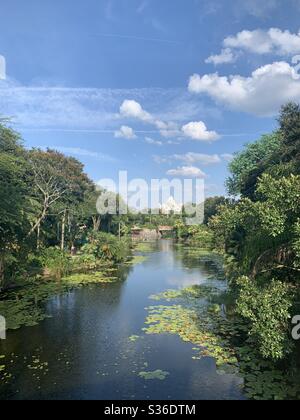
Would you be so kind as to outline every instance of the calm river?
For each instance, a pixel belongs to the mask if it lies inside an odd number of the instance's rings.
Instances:
[[[241,388],[241,379],[232,375],[219,375],[213,358],[207,357],[200,360],[193,360],[193,344],[183,342],[177,335],[146,335],[142,332],[147,314],[146,307],[154,305],[148,296],[160,293],[168,289],[179,289],[194,285],[212,285],[223,290],[227,287],[223,278],[220,261],[215,257],[197,260],[185,258],[184,253],[170,239],[159,241],[144,263],[127,269],[120,277],[120,281],[112,284],[87,286],[67,294],[51,299],[47,305],[47,313],[53,317],[32,328],[23,328],[14,332],[9,332],[7,340],[0,343],[0,353],[5,354],[8,361],[8,370],[12,376],[5,384],[0,385],[0,399],[147,399],[195,399],[243,399]],[[164,380],[146,380],[138,375],[142,371],[154,371],[161,370],[170,373]],[[129,340],[133,336],[140,336],[137,340]]]

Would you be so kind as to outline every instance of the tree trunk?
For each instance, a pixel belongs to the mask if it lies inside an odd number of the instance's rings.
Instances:
[[[34,225],[30,231],[28,235],[28,237],[32,235],[40,226],[42,222],[45,218],[47,214],[48,206],[47,201],[46,203],[45,201],[44,206],[41,216],[39,217]]]
[[[94,232],[98,232],[100,228],[101,222],[101,217],[99,216],[93,216],[92,218],[93,224],[93,228]]]
[[[62,220],[62,224],[61,241],[61,250],[64,251],[65,245],[65,235],[66,219],[66,209],[63,214]]]
[[[41,248],[40,247],[40,223],[37,227],[37,249]]]

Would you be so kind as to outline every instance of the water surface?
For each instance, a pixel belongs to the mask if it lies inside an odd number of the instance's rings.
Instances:
[[[49,300],[46,310],[53,317],[32,328],[23,328],[14,332],[9,332],[7,340],[0,343],[0,354],[5,354],[8,370],[13,376],[4,384],[0,385],[0,399],[171,399],[192,399],[196,400],[209,399],[242,399],[241,379],[233,375],[218,375],[214,359],[207,357],[200,360],[193,360],[192,344],[184,343],[179,337],[171,335],[144,335],[142,331],[147,314],[146,307],[154,304],[149,300],[149,296],[170,289],[175,289],[201,284],[217,286],[221,291],[227,287],[223,276],[220,262],[214,255],[204,259],[190,258],[170,240],[158,241],[153,253],[149,254],[147,260],[143,263],[123,271],[119,281],[113,284],[87,286]],[[137,375],[142,371],[154,371],[159,369],[170,373],[164,381],[157,380],[147,381]],[[129,337],[134,335],[141,336],[137,341],[130,341]]]

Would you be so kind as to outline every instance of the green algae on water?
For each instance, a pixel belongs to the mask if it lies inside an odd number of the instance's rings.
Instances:
[[[156,300],[180,300],[180,305],[165,306],[161,305],[148,307],[148,316],[144,330],[146,334],[176,334],[184,341],[194,344],[193,351],[197,352],[193,359],[197,360],[203,357],[214,357],[217,367],[218,375],[235,374],[241,377],[244,382],[244,391],[247,398],[257,400],[275,400],[300,399],[300,378],[288,373],[285,369],[276,362],[264,360],[251,345],[245,344],[239,347],[237,341],[240,336],[247,337],[248,331],[247,325],[243,320],[236,317],[228,319],[222,314],[220,304],[199,305],[198,297],[204,297],[206,292],[208,292],[207,298],[214,300],[217,295],[215,290],[201,289],[203,286],[192,287],[193,293],[190,288],[180,290],[170,290],[150,298]],[[219,295],[223,295],[220,290]]]
[[[237,366],[237,360],[234,353],[226,339],[222,339],[209,330],[205,322],[200,319],[196,311],[191,308],[186,308],[180,305],[174,305],[172,306],[157,306],[148,308],[149,313],[146,322],[147,327],[144,330],[146,334],[161,334],[168,333],[180,336],[183,341],[192,343],[198,347],[199,357],[207,356],[212,357],[216,360],[217,366],[222,367],[226,365]]]
[[[213,296],[217,296],[219,293],[219,289],[209,286],[200,286],[196,285],[184,289],[178,290],[168,290],[159,294],[150,296],[151,300],[159,301],[163,300],[167,301],[185,299],[192,299],[209,298]]]
[[[137,375],[140,377],[144,379],[145,380],[164,380],[169,376],[169,372],[167,372],[160,370],[157,370],[153,371],[145,372],[141,372]]]
[[[136,335],[133,335],[131,336],[127,339],[131,342],[135,342],[140,339],[140,336]]]
[[[73,286],[78,285],[94,284],[98,284],[102,283],[103,284],[116,282],[119,279],[116,277],[109,276],[103,272],[95,272],[84,274],[75,274],[67,277],[63,279],[63,283],[64,282]]]
[[[148,258],[145,256],[135,255],[131,260],[126,262],[125,264],[128,265],[132,266],[136,265],[141,264],[147,260]]]

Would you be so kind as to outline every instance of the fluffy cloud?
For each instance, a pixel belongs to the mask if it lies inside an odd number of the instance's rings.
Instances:
[[[212,155],[204,154],[190,152],[185,154],[179,155],[181,154],[176,154],[171,157],[172,159],[182,161],[188,164],[191,164],[200,163],[204,165],[208,165],[217,164],[221,162],[222,161],[220,157],[216,154]]]
[[[208,64],[213,64],[216,66],[222,64],[227,64],[235,62],[237,57],[235,53],[229,48],[225,48],[227,49],[223,49],[219,55],[212,55],[207,59],[204,61]]]
[[[245,30],[234,36],[230,36],[224,40],[224,46],[230,51],[231,48],[245,50],[253,53],[262,54],[273,54],[281,56],[286,56],[298,54],[300,53],[300,31],[298,34],[294,34],[287,30],[283,31],[277,28],[272,28],[267,31],[259,29],[252,31]]]
[[[141,120],[147,122],[152,122],[152,117],[148,112],[144,111],[142,107],[137,101],[133,100],[125,100],[122,104],[120,108],[120,115],[127,118],[133,118]]]
[[[185,137],[190,138],[197,141],[202,141],[209,142],[214,141],[220,138],[220,136],[214,131],[208,131],[206,125],[201,121],[197,122],[191,122],[187,124],[182,127],[182,133],[183,133]]]
[[[272,116],[277,113],[281,105],[289,101],[300,101],[300,77],[295,69],[285,62],[277,62],[261,67],[252,73],[251,77],[244,77],[237,75],[226,77],[221,77],[217,73],[201,76],[197,74],[191,76],[189,83],[189,91],[198,94],[206,94],[216,101],[228,106],[233,109],[250,113],[261,116]],[[193,132],[196,127],[190,126],[188,131]]]
[[[206,174],[198,168],[193,166],[182,166],[184,167],[179,167],[175,169],[172,169],[167,172],[167,175],[172,176],[188,177],[197,178],[205,178],[206,176]]]
[[[115,137],[117,138],[134,139],[136,138],[136,136],[133,129],[130,127],[126,126],[122,126],[120,129],[120,130],[115,131]]]
[[[237,35],[227,37],[223,42],[224,50],[223,48],[220,54],[210,56],[205,62],[208,63],[212,63],[215,65],[233,63],[237,58],[241,51],[244,51],[261,55],[271,54],[283,57],[300,54],[300,31],[296,34],[276,28],[271,28],[268,30],[257,29],[252,31],[244,30],[236,34]]]
[[[168,123],[156,118],[151,114],[143,109],[141,105],[137,101],[133,100],[125,100],[122,104],[120,108],[120,116],[124,118],[131,118],[136,119],[148,124],[155,126],[160,132],[161,136],[168,137],[173,136],[178,134],[178,129],[177,124],[172,122],[168,122]]]

